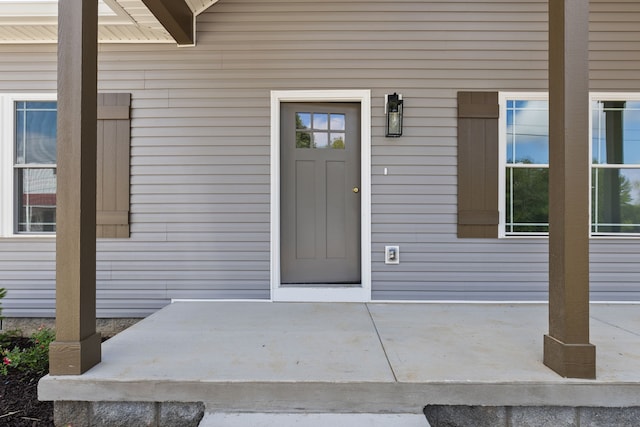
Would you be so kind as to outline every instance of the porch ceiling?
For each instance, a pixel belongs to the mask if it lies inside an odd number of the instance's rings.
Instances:
[[[100,0],[100,9],[98,37],[100,43],[175,43],[176,41],[165,27],[168,23],[161,23],[142,0]],[[28,2],[7,0],[0,0],[0,44],[24,44],[57,43],[57,0],[37,0]],[[201,13],[219,0],[184,0],[195,16]]]

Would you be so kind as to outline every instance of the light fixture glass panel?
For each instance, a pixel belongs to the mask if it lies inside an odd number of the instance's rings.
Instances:
[[[389,115],[389,126],[388,124],[389,129],[388,130],[389,134],[398,135],[401,133],[401,125],[400,127],[401,122],[400,119],[401,117],[399,112],[390,112]]]

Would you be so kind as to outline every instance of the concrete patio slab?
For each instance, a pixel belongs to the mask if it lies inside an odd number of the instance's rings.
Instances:
[[[423,305],[371,304],[369,308],[398,381],[403,382],[488,382],[568,383],[567,381],[543,365],[542,341],[548,327],[546,306],[539,304],[461,304]],[[597,384],[640,382],[640,305],[610,305],[594,304],[591,309],[591,342],[597,346],[598,356]]]
[[[331,304],[261,303],[211,303],[191,302],[172,304],[103,344],[103,362],[83,376],[87,379],[111,378],[132,381],[138,380],[242,382],[366,382],[394,381],[365,304]]]
[[[183,302],[170,305],[111,339],[103,344],[103,362],[81,376],[46,376],[38,386],[41,400],[70,401],[204,402],[208,413],[252,412],[283,413],[361,413],[420,414],[426,405],[613,407],[640,406],[640,335],[637,321],[640,307],[635,305],[592,305],[592,341],[598,348],[598,376],[596,380],[563,379],[542,364],[542,337],[546,330],[547,307],[543,304],[400,304],[224,302]]]
[[[532,381],[562,381],[559,377],[542,364],[542,339],[545,332],[545,313],[540,306],[522,305],[516,307],[511,305],[424,305],[370,304],[370,310],[398,382],[418,383],[429,382],[485,382],[490,383]]]

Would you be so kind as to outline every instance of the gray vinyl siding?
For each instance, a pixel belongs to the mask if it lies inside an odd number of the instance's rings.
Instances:
[[[132,93],[131,166],[131,239],[100,239],[97,256],[98,316],[146,316],[175,298],[269,298],[270,258],[270,91],[296,89],[370,89],[372,93],[372,281],[374,299],[475,300],[545,300],[547,283],[547,239],[457,239],[456,234],[456,95],[459,90],[544,91],[547,86],[547,1],[411,1],[221,0],[198,18],[197,47],[179,48],[168,45],[104,45],[100,46],[99,91]],[[640,91],[640,3],[633,1],[592,1],[591,91]],[[0,285],[10,290],[3,304],[5,316],[50,316],[54,314],[55,248],[54,239],[4,238],[0,242]],[[636,239],[591,239],[593,300],[640,300],[640,241]],[[0,92],[50,92],[55,90],[55,46],[0,46]],[[394,91],[403,93],[405,101],[404,135],[400,139],[384,139],[383,96]],[[385,244],[400,244],[401,264],[384,265],[382,252]]]

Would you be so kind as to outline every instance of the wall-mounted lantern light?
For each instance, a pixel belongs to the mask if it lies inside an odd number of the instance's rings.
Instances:
[[[395,93],[386,95],[385,96],[386,131],[386,137],[400,137],[402,134],[403,106],[402,94]]]

